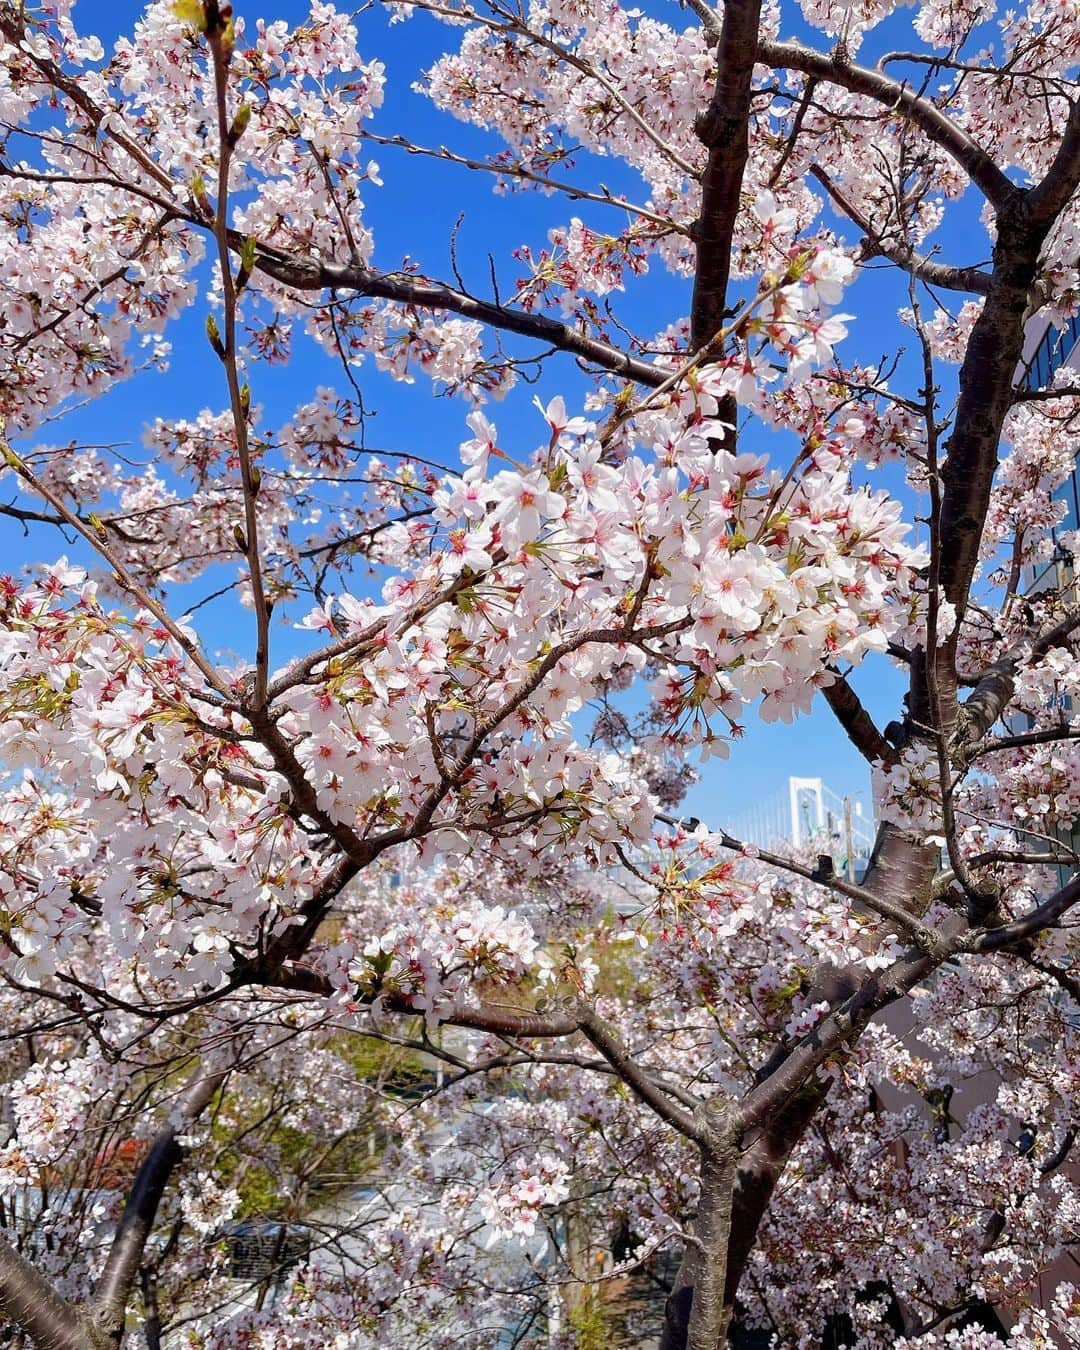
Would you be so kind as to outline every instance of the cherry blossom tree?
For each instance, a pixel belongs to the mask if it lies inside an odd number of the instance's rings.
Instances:
[[[1001,15],[966,0],[927,0],[905,14],[888,4],[687,0],[685,8],[425,0],[388,7],[397,22],[439,27],[445,46],[420,83],[437,111],[500,138],[489,158],[378,131],[386,73],[357,16],[316,0],[298,26],[207,0],[154,3],[110,51],[61,1],[0,5],[4,515],[49,561],[0,583],[2,940],[9,1136],[0,1153],[0,1308],[40,1347],[100,1347],[181,1334],[190,1345],[487,1345],[505,1327],[575,1345],[597,1290],[680,1250],[661,1345],[711,1350],[756,1328],[785,1345],[1013,1346],[1080,1342],[1078,1291],[1039,1280],[1080,1238],[1079,1198],[1066,1166],[1077,1128],[1076,785],[1074,530],[1062,530],[1077,394],[1065,369],[1041,384],[1022,373],[1026,338],[1077,316],[1080,13],[1040,0]],[[761,852],[676,812],[701,758],[723,757],[749,715],[793,723],[818,697],[875,772],[881,823],[871,866],[859,884],[812,860]],[[430,275],[374,238],[365,201],[384,188],[374,147],[458,166],[467,191],[536,192],[581,212],[492,264],[489,290]],[[216,1239],[259,1174],[325,1237],[278,1304],[234,1298]],[[194,317],[203,346],[201,408],[148,422],[145,460],[79,438],[55,447],[46,428],[133,377],[150,387]],[[364,387],[372,369],[462,400],[461,444],[369,452]],[[318,1156],[377,1128],[398,1181],[365,1216],[361,1253],[349,1222],[318,1215],[308,1186]],[[854,358],[856,280],[884,263],[911,348],[905,359]],[[376,1043],[443,1063],[444,1086],[408,1113],[355,1069],[355,1046]],[[907,673],[905,705],[880,730],[856,692],[864,660]],[[339,387],[300,388],[291,417],[272,419],[259,400],[313,349]],[[229,595],[241,655],[222,658],[202,631],[192,586]],[[492,415],[543,359],[564,389],[510,426]],[[634,320],[636,277],[665,274],[671,308],[651,329]],[[949,1092],[967,1080],[991,1085],[962,1113]],[[626,192],[604,185],[599,159],[616,163]]]

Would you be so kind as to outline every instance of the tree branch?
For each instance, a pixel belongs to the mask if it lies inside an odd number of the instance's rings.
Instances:
[[[1036,936],[1046,929],[1055,925],[1080,899],[1080,874],[1078,874],[1045,901],[1022,917],[1011,922],[979,933],[965,946],[965,950],[976,952],[992,952],[1006,949]]]
[[[31,1336],[38,1350],[95,1350],[105,1344],[85,1322],[78,1309],[63,1299],[35,1267],[4,1239],[0,1236],[0,1311]]]
[[[959,620],[965,612],[999,456],[999,445],[1005,417],[1011,406],[1014,375],[1021,356],[1029,296],[1036,274],[1039,256],[1051,222],[1031,219],[1022,198],[998,212],[998,235],[994,245],[992,276],[983,307],[972,328],[959,376],[959,395],[953,429],[941,474],[940,553],[939,580],[946,599],[955,607]],[[959,623],[947,646],[949,662],[953,657]],[[913,710],[923,706],[919,691],[914,690]]]
[[[726,1141],[718,1151],[710,1151],[705,1154],[701,1168],[699,1201],[694,1225],[696,1269],[694,1273],[692,1302],[687,1323],[686,1350],[716,1350],[727,1343],[732,1306],[726,1297],[730,1234],[737,1153],[732,1142]]]
[[[325,262],[311,258],[295,258],[259,243],[256,252],[255,269],[298,291],[335,290],[389,300],[419,309],[450,311],[496,328],[538,340],[610,372],[649,387],[656,387],[666,378],[668,371],[550,317],[482,300],[442,283],[406,274],[382,273],[359,265]],[[243,237],[231,231],[230,246],[238,252],[243,243]]]
[[[1041,181],[1027,193],[1028,210],[1032,219],[1050,225],[1069,202],[1080,183],[1080,97],[1073,102],[1055,158]]]
[[[677,1104],[663,1087],[635,1062],[632,1054],[594,1009],[574,1001],[565,1001],[555,1008],[524,1012],[491,1004],[475,1006],[462,1005],[439,1014],[439,1023],[487,1032],[510,1038],[545,1039],[568,1037],[581,1032],[600,1053],[613,1073],[628,1085],[658,1116],[687,1137],[700,1142],[704,1134],[692,1111]],[[315,972],[293,965],[285,965],[273,972],[260,973],[252,978],[269,985],[326,995],[332,992],[329,982]],[[423,1014],[406,995],[389,993],[369,997],[368,1002],[380,1001],[383,1008],[395,1013],[415,1016]]]
[[[1024,963],[1055,983],[1069,996],[1076,1008],[1080,1011],[1080,980],[1058,965],[1040,960],[1032,951],[1021,948],[1015,953]]]
[[[768,865],[794,874],[854,901],[878,916],[899,926],[921,950],[933,953],[940,949],[941,938],[937,931],[922,923],[918,914],[865,885],[859,886],[835,875],[825,876],[795,860],[754,846],[753,848],[723,831],[719,830],[714,832],[723,848],[746,855],[752,854]],[[662,813],[656,813],[654,818],[664,824],[685,828],[685,823]],[[886,834],[891,827],[883,826],[878,835]],[[899,894],[911,894],[905,890]]]
[[[832,1081],[804,1068],[803,1073],[793,1075],[794,1090],[780,1103],[770,1108],[742,1144],[732,1202],[732,1215],[727,1255],[726,1300],[733,1303],[761,1222],[790,1157],[827,1096]],[[889,822],[881,826],[863,888],[881,894],[906,897],[912,915],[923,914],[930,902],[932,883],[938,864],[938,849],[918,843]],[[827,1002],[834,1013],[849,1006],[867,980],[866,969],[856,963],[840,969],[824,963],[814,975],[806,1003]],[[677,1288],[668,1304],[662,1350],[684,1350],[689,1303],[687,1289]],[[756,1077],[757,1084],[771,1083],[799,1046],[779,1045]],[[882,923],[874,932],[878,940],[897,931],[892,923]],[[846,1043],[856,1038],[862,1026],[853,1026]],[[691,1252],[685,1259],[692,1268]]]
[[[946,955],[960,948],[959,938],[942,942],[941,948],[933,957],[920,950],[908,951],[885,970],[868,973],[857,991],[826,1016],[821,1023],[805,1036],[769,1076],[752,1089],[737,1109],[738,1128],[744,1132],[767,1125],[828,1058],[864,1029],[874,1014],[903,996],[937,967]]]
[[[580,1011],[580,1027],[582,1032],[610,1064],[618,1076],[661,1118],[686,1137],[701,1143],[705,1140],[705,1132],[694,1114],[675,1103],[660,1085],[641,1068],[607,1023],[602,1020],[593,1009],[585,1007]]]
[[[984,851],[967,858],[966,862],[969,867],[978,867],[1000,862],[1016,865],[1029,866],[1063,866],[1080,861],[1077,854],[1062,847],[1062,851],[1041,853],[1013,851],[1005,849],[993,849]],[[939,875],[937,882],[947,881],[950,885],[954,877],[950,870]],[[939,885],[938,894],[942,893]]]
[[[725,4],[716,55],[717,75],[711,101],[695,122],[695,131],[709,153],[703,175],[700,216],[693,232],[697,247],[691,314],[691,352],[706,346],[723,327],[730,271],[733,233],[741,202],[741,190],[749,149],[750,97],[760,14],[760,0],[730,0]]]
[[[913,92],[908,86],[877,71],[815,51],[795,42],[764,41],[759,44],[757,59],[772,68],[798,70],[821,81],[828,82],[876,101],[889,111],[901,115],[914,124],[931,140],[946,150],[967,173],[998,211],[1015,198],[1020,191],[970,135],[943,113],[928,99]]]
[[[990,753],[1042,744],[1051,744],[1071,740],[1080,739],[1080,730],[1072,729],[1066,726],[1058,726],[1032,732],[997,738],[986,742],[968,756],[969,760]]]
[[[839,209],[856,224],[865,236],[861,251],[863,261],[880,255],[921,281],[938,288],[985,295],[989,287],[990,274],[977,267],[952,265],[939,262],[920,254],[904,239],[886,240],[856,206],[850,202],[819,165],[813,163],[808,171],[822,186]]]
[[[173,1172],[185,1152],[179,1140],[206,1107],[227,1077],[227,1070],[203,1075],[198,1072],[178,1101],[166,1126],[160,1131],[138,1171],[128,1197],[102,1273],[91,1300],[93,1320],[103,1335],[114,1345],[119,1346],[122,1340],[128,1299],[137,1276],[147,1240],[154,1224],[162,1196]]]
[[[885,739],[865,709],[845,677],[840,676],[832,683],[822,688],[822,695],[853,744],[870,764],[882,761],[888,765],[896,761],[896,751]]]
[[[959,739],[967,757],[987,752],[992,748],[1007,748],[1006,740],[1014,740],[1021,744],[1038,742],[1026,740],[1021,736],[982,746],[977,744],[1003,714],[1015,691],[1016,679],[1023,666],[1040,659],[1053,649],[1064,645],[1080,625],[1080,610],[1073,610],[1038,635],[1024,635],[1003,656],[986,668],[972,693],[961,706]],[[1031,733],[1040,737],[1043,733]]]

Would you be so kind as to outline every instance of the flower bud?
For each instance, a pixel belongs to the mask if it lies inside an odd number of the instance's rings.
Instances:
[[[216,319],[213,314],[208,314],[206,321],[206,333],[212,347],[217,355],[224,361],[226,354]]]
[[[252,104],[243,101],[238,108],[228,134],[229,143],[234,146],[240,139],[250,124],[252,113]]]

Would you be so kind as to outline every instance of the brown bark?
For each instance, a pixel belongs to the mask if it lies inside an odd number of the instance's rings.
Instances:
[[[940,583],[946,598],[962,613],[966,605],[987,512],[1005,415],[1011,406],[1013,377],[1021,356],[1029,293],[1035,278],[1039,254],[1047,227],[1032,223],[1020,199],[999,213],[992,275],[983,308],[971,332],[960,373],[960,394],[952,436],[947,444],[947,457],[941,471],[942,495],[939,531],[941,542]]]
[[[853,744],[870,764],[880,761],[888,764],[895,760],[896,752],[884,738],[845,678],[837,677],[833,682],[823,688],[822,695]]]
[[[82,1310],[66,1301],[26,1258],[4,1240],[0,1238],[0,1312],[31,1336],[38,1350],[106,1350],[110,1343],[86,1319]]]
[[[860,260],[866,261],[879,256],[889,260],[902,270],[933,287],[984,295],[989,288],[990,274],[978,267],[948,264],[920,254],[901,237],[895,237],[877,230],[871,220],[854,206],[820,167],[814,163],[808,171],[825,190],[836,205],[865,234],[860,250]]]
[[[730,1139],[707,1144],[702,1151],[698,1208],[674,1288],[667,1302],[660,1350],[718,1350],[725,1343],[730,1322],[731,1306],[726,1296],[726,1280],[736,1163],[735,1148]]]
[[[732,239],[740,205],[742,183],[749,150],[749,123],[752,75],[757,46],[760,0],[727,0],[716,51],[717,73],[712,99],[695,123],[697,135],[709,152],[703,176],[700,216],[694,228],[696,263],[691,312],[691,350],[696,352],[712,341],[723,325],[731,263]]]
[[[139,1273],[147,1240],[152,1230],[165,1189],[184,1153],[179,1138],[203,1112],[225,1080],[225,1072],[202,1074],[197,1073],[177,1103],[171,1119],[158,1134],[137,1173],[129,1194],[103,1271],[91,1302],[91,1315],[104,1343],[119,1346],[123,1337],[128,1302]]]
[[[532,338],[575,356],[582,361],[654,389],[668,377],[668,371],[553,318],[477,298],[442,282],[400,273],[382,273],[359,265],[328,263],[306,257],[296,257],[263,248],[258,249],[255,269],[299,291],[331,290],[385,299],[423,310],[452,312],[483,323],[494,329]],[[243,245],[243,237],[232,233],[229,246],[238,251]]]
[[[710,105],[696,118],[695,131],[709,153],[703,174],[700,214],[692,233],[697,248],[690,320],[690,350],[695,353],[708,347],[722,330],[727,309],[733,235],[741,203],[741,191],[749,149],[749,126],[753,69],[756,53],[761,0],[727,0],[716,46],[717,74]],[[734,450],[737,406],[733,395],[726,395],[719,406],[720,419],[731,426],[722,444]]]
[[[878,70],[861,66],[841,56],[839,49],[829,56],[795,42],[762,41],[758,48],[758,60],[776,69],[797,70],[821,82],[828,82],[878,102],[890,115],[904,118],[920,129],[927,137],[949,153],[995,207],[1000,207],[1015,196],[1018,190],[985,149],[973,137],[929,99],[916,93],[907,82],[895,80]]]
[[[726,1343],[732,1308],[725,1296],[735,1163],[733,1146],[725,1144],[720,1150],[707,1153],[703,1162],[698,1215],[694,1227],[699,1262],[688,1326],[687,1350],[717,1350]]]
[[[900,997],[936,967],[939,958],[915,951],[899,969],[868,977],[859,969],[824,968],[816,974],[809,1001],[828,1001],[832,1011],[823,1028],[800,1043],[796,1050],[779,1048],[758,1074],[758,1083],[740,1106],[748,1125],[740,1141],[731,1193],[723,1218],[729,1235],[724,1254],[724,1299],[727,1323],[733,1315],[740,1283],[777,1185],[791,1157],[827,1097],[828,1085],[814,1078],[814,1062],[820,1056],[821,1040],[829,1034],[828,1020],[836,1019],[832,1034],[842,1044],[852,1044],[877,1012]],[[912,917],[920,917],[928,909],[939,850],[922,844],[893,825],[885,824],[880,830],[863,888],[870,892],[905,900]],[[661,1350],[689,1350],[690,1321],[703,1272],[701,1253],[689,1243],[666,1309]],[[899,932],[897,925],[885,921],[875,929],[876,942]]]

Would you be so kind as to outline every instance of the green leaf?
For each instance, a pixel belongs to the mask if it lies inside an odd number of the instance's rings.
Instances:
[[[189,24],[201,33],[205,33],[207,28],[207,17],[206,10],[203,0],[174,0],[171,8],[174,15],[182,22]]]

